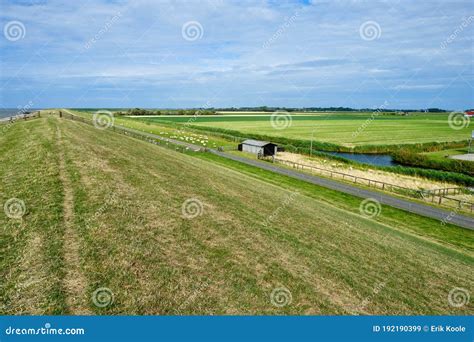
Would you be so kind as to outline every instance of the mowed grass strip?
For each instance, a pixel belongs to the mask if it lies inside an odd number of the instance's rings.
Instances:
[[[70,180],[74,198],[74,224],[80,240],[80,265],[86,280],[86,298],[90,298],[89,309],[96,313],[113,314],[431,314],[462,314],[472,311],[471,303],[458,309],[449,305],[448,294],[453,287],[471,288],[473,282],[472,257],[461,249],[453,251],[450,243],[417,238],[386,224],[367,219],[328,203],[324,198],[309,196],[298,188],[287,184],[283,187],[216,163],[181,154],[111,132],[98,130],[91,126],[63,119],[49,118],[50,126],[37,120],[38,130],[49,136],[52,126],[60,126],[65,165]],[[195,218],[183,216],[182,205],[189,198],[203,205]],[[283,288],[290,292],[292,298],[279,307],[271,298],[272,291]],[[92,301],[95,291],[105,288],[111,294],[103,306]],[[19,146],[26,146],[34,136],[18,128]],[[59,163],[52,150],[48,160],[44,155],[42,160],[57,169]],[[58,195],[58,202],[48,198],[43,202],[60,207],[64,198]],[[65,234],[51,234],[50,238],[61,244]],[[10,173],[14,173],[17,164],[6,163]],[[36,293],[36,298],[41,298],[46,291]],[[4,154],[9,156],[11,149],[5,149]]]
[[[2,314],[58,314],[67,312],[62,282],[64,274],[63,261],[63,242],[62,209],[63,193],[58,171],[58,153],[55,138],[56,133],[53,120],[40,119],[32,121],[19,122],[9,127],[4,127],[0,136],[0,230],[0,276],[1,280],[0,295],[0,310]],[[19,219],[7,217],[4,208],[5,203],[12,198],[25,202],[26,213]]]

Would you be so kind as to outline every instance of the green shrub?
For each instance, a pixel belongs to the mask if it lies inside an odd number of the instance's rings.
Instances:
[[[426,168],[460,173],[473,176],[474,174],[474,163],[467,161],[451,159],[437,160],[431,159],[424,155],[418,153],[414,153],[409,151],[399,151],[392,154],[394,159],[397,163],[405,165],[421,167]]]

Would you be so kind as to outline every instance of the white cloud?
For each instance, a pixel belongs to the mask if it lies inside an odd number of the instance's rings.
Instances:
[[[437,89],[441,89],[446,86],[442,84],[425,84],[415,85],[411,85],[401,84],[403,85],[399,85],[392,87],[391,88],[391,89],[400,90],[428,90]]]
[[[87,92],[92,106],[106,98],[114,98],[113,87],[107,87],[113,81],[124,91],[139,92],[141,85],[143,94],[150,92],[166,94],[158,97],[134,97],[137,106],[170,106],[172,98],[189,99],[185,105],[203,103],[202,98],[210,93],[220,95],[220,105],[250,105],[257,102],[293,106],[324,105],[343,105],[347,98],[356,97],[365,107],[383,101],[389,91],[409,90],[423,94],[412,99],[400,98],[400,102],[421,106],[432,99],[425,98],[427,91],[441,90],[461,73],[467,81],[457,81],[450,87],[468,94],[465,87],[474,80],[468,69],[472,62],[473,27],[465,28],[448,47],[440,52],[440,43],[457,27],[471,6],[468,0],[451,5],[442,1],[418,2],[400,2],[314,1],[312,6],[294,2],[233,2],[214,0],[198,2],[118,1],[67,1],[53,0],[25,6],[8,2],[2,5],[1,21],[21,20],[27,28],[26,38],[14,44],[4,39],[0,40],[2,52],[1,80],[4,105],[14,105],[14,101],[25,102],[19,89],[26,87],[23,83],[35,85],[43,100],[49,104],[55,100],[54,87],[65,87],[66,82],[70,92],[64,94],[65,98],[76,98],[78,93]],[[190,42],[181,37],[181,25],[190,20],[198,21],[205,30],[202,39]],[[359,26],[368,19],[380,23],[382,31],[380,39],[365,42],[359,35]],[[83,48],[93,37],[99,37],[87,50]],[[110,25],[106,25],[118,12],[122,15]],[[413,85],[409,81],[413,76],[420,82]],[[463,101],[472,105],[472,97]],[[110,93],[101,95],[106,88]],[[95,94],[94,87],[101,90]]]

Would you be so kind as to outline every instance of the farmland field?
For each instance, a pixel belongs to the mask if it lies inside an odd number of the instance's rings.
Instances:
[[[384,206],[379,217],[371,219],[359,214],[359,199],[260,170],[256,170],[206,154],[183,154],[75,121],[44,116],[40,119],[15,123],[0,138],[0,171],[1,203],[13,197],[24,201],[26,213],[20,220],[0,214],[1,236],[1,265],[0,309],[2,314],[354,314],[468,314],[473,308],[471,303],[459,308],[449,306],[448,293],[455,287],[469,288],[473,281],[473,232]],[[93,293],[102,288],[108,289],[113,300],[104,308],[93,304]],[[291,299],[285,307],[274,306],[270,296],[275,289],[283,289]],[[194,204],[193,210],[183,210],[190,199]]]
[[[467,140],[470,136],[472,127],[466,126],[459,130],[451,128],[448,122],[448,114],[414,114],[409,116],[387,115],[372,115],[372,113],[321,113],[317,114],[284,114],[288,117],[282,117],[281,126],[277,129],[273,127],[270,115],[230,115],[203,116],[197,117],[173,116],[149,118],[141,118],[141,120],[183,123],[191,121],[192,125],[225,129],[246,133],[251,133],[302,140],[310,140],[314,130],[314,140],[347,146],[408,144],[434,142],[445,142]],[[287,128],[284,124],[285,120],[290,123]]]

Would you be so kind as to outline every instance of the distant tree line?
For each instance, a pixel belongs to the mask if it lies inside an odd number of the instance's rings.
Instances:
[[[250,111],[273,112],[279,110],[290,112],[313,112],[317,111],[340,112],[352,112],[356,111],[363,112],[371,112],[378,109],[370,108],[362,108],[358,109],[347,107],[300,107],[302,108],[294,107],[275,107],[262,106],[258,107],[237,107],[217,108],[216,111]],[[390,109],[384,108],[382,112],[446,112],[446,110],[441,109],[437,108],[419,109]]]
[[[136,108],[116,111],[115,115],[132,115],[136,116],[145,115],[211,115],[218,114],[218,112],[269,112],[269,113],[277,111],[298,112],[372,112],[378,110],[373,108],[366,108],[356,109],[348,107],[305,107],[301,108],[293,107],[276,107],[261,106],[257,107],[234,107],[212,108],[171,109],[150,109]],[[416,112],[443,113],[448,111],[439,108],[417,109],[392,109],[384,108],[382,112],[394,115],[405,115],[411,112]]]
[[[153,115],[209,115],[216,114],[215,110],[206,108],[207,109],[160,109],[154,110],[156,109],[152,109],[132,108],[134,109],[123,110],[115,112],[115,115],[128,115],[132,116]]]

